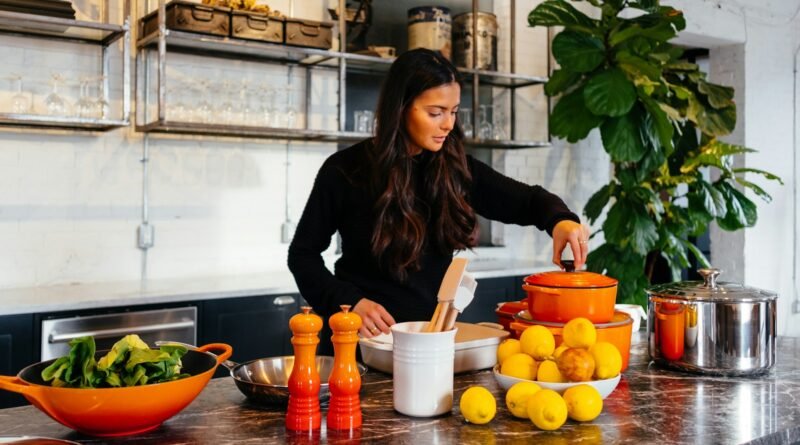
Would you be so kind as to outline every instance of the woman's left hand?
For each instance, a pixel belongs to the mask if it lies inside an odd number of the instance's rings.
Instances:
[[[553,245],[553,263],[564,269],[561,263],[561,255],[568,243],[573,253],[575,270],[582,268],[586,262],[588,251],[588,240],[590,233],[588,226],[569,220],[562,220],[556,224],[552,231]]]

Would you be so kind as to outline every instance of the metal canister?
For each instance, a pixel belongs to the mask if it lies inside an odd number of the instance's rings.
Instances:
[[[473,39],[473,13],[458,14],[454,19],[453,26],[453,39],[454,63],[457,67],[468,68],[473,68],[473,42],[477,42],[477,69],[492,70],[497,70],[497,44],[498,26],[496,16],[490,13],[482,12],[477,12],[477,39]]]
[[[440,52],[446,59],[451,59],[451,43],[452,21],[449,8],[436,6],[424,6],[408,9],[408,49],[425,48]]]

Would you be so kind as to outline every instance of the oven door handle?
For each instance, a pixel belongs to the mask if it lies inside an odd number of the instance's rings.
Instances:
[[[93,330],[71,333],[60,334],[54,331],[49,334],[48,343],[65,343],[77,338],[88,336],[93,336],[96,338],[107,338],[125,334],[134,333],[138,334],[159,331],[164,331],[177,330],[195,327],[195,321],[191,320],[184,320],[184,321],[137,326],[100,330]]]

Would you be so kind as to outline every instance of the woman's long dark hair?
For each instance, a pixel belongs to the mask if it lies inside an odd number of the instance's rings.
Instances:
[[[376,199],[374,210],[376,222],[371,239],[372,252],[394,277],[402,281],[407,278],[409,272],[420,270],[420,257],[425,249],[434,249],[443,254],[451,254],[456,250],[462,250],[474,245],[472,236],[476,226],[476,216],[466,197],[472,180],[463,147],[463,133],[458,121],[447,137],[440,151],[422,154],[431,158],[425,163],[422,196],[418,198],[412,173],[414,158],[410,151],[412,140],[406,129],[406,117],[413,100],[428,89],[460,81],[457,69],[440,54],[426,49],[416,49],[400,55],[392,65],[382,87],[376,115],[376,134],[368,156],[370,167],[370,187]],[[428,207],[419,208],[419,198],[423,198]]]

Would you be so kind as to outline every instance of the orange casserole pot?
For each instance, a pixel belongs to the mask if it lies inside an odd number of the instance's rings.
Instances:
[[[36,407],[61,424],[88,435],[106,437],[122,436],[145,432],[156,428],[191,403],[204,388],[214,373],[217,366],[232,355],[232,347],[226,344],[210,344],[188,351],[182,358],[183,372],[189,373],[190,377],[163,383],[121,388],[76,388],[54,387],[42,380],[40,372],[56,360],[51,360],[26,367],[16,376],[0,376],[0,389],[20,393]],[[207,352],[211,350],[222,350],[221,354],[217,356]],[[98,359],[108,351],[97,352]]]
[[[617,280],[604,275],[583,271],[571,272],[554,271],[530,275],[524,279],[523,290],[527,293],[528,309],[532,318],[538,321],[557,322],[566,322],[574,318],[581,317],[586,318],[595,323],[606,323],[611,321],[614,316],[614,310],[617,288]]]
[[[616,311],[609,323],[594,324],[597,331],[597,341],[603,341],[608,342],[616,346],[620,352],[622,360],[622,372],[627,369],[629,361],[633,319],[626,312]],[[516,321],[511,323],[511,327],[514,331],[515,338],[519,338],[523,331],[527,328],[534,325],[541,325],[546,327],[554,336],[556,345],[560,345],[562,341],[562,335],[563,327],[566,323],[536,321],[531,319],[529,315],[525,310],[516,315]]]

